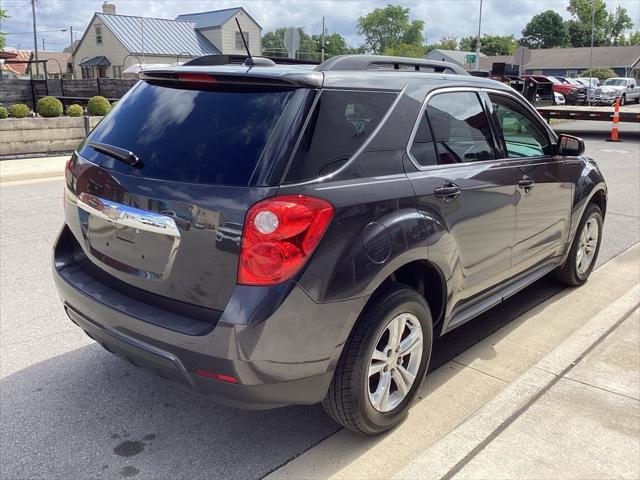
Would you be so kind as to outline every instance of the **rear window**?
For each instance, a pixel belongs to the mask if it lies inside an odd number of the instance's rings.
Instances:
[[[286,177],[287,182],[303,181],[332,173],[346,163],[377,127],[397,96],[397,93],[329,90],[324,89],[312,113]]]
[[[174,181],[243,186],[248,184],[263,152],[287,105],[294,94],[293,90],[265,91],[222,91],[185,89],[139,82],[108,116],[93,131],[80,151],[83,157],[106,168],[131,174]],[[135,168],[96,151],[87,145],[88,142],[100,142],[132,151],[142,161],[142,168]]]

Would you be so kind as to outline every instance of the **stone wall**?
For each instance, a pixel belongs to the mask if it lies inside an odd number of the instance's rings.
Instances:
[[[72,152],[86,136],[85,117],[59,117],[57,118],[27,118],[19,119],[9,118],[0,120],[0,158],[28,154],[48,154]],[[102,117],[87,117],[89,131],[98,124]]]

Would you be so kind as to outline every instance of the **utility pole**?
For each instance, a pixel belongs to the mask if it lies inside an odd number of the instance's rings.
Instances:
[[[42,37],[42,50],[45,51],[46,51],[45,43],[45,39],[46,38]]]
[[[591,35],[590,50],[589,85],[587,92],[588,102],[589,107],[591,104],[591,92],[593,71],[593,54],[594,38],[595,16],[595,0],[592,0],[592,16]],[[595,94],[595,88],[594,91]]]
[[[36,22],[35,5],[35,0],[31,0],[32,11],[33,25],[33,30],[34,46],[36,66],[36,73],[39,77],[39,63],[37,63],[39,59],[38,55],[37,32]]]
[[[481,32],[482,5],[482,0],[480,0],[480,6],[478,26],[478,31],[476,45],[476,51],[475,64],[474,69],[479,71],[480,67],[480,52],[481,42],[480,38]]]
[[[324,62],[325,58],[325,18],[323,15],[322,20],[322,25],[321,46],[321,61]]]
[[[72,79],[75,79],[75,75],[74,56],[74,43],[73,32],[73,28],[74,27],[70,26],[70,37],[71,53],[70,58],[72,73]]]

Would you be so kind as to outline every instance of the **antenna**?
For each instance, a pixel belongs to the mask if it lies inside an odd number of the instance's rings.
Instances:
[[[243,32],[241,28],[237,17],[236,16],[235,20],[239,30],[242,40],[243,43],[247,52],[247,58],[243,64],[248,65],[252,66],[256,64],[255,63],[251,54],[248,46]]]

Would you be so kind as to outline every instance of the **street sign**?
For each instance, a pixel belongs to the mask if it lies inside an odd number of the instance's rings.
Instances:
[[[466,57],[466,63],[471,64],[475,64],[476,60],[476,55],[474,54],[467,54]]]
[[[296,58],[296,53],[300,45],[300,35],[298,29],[294,27],[290,27],[286,29],[284,36],[284,45],[288,53],[288,58]]]

